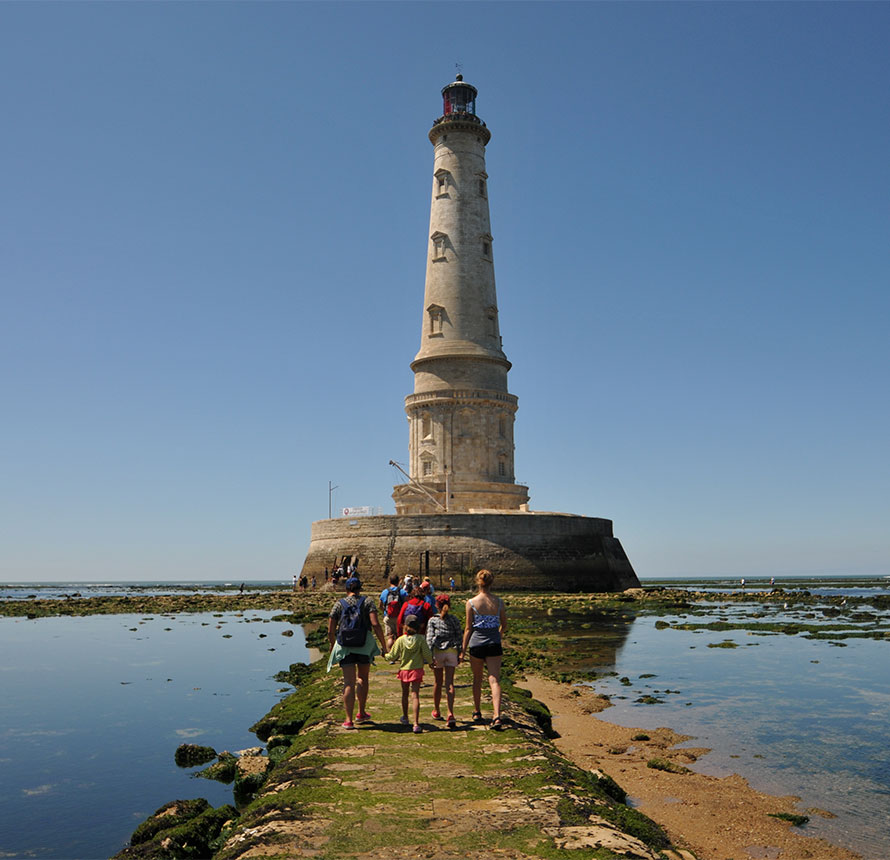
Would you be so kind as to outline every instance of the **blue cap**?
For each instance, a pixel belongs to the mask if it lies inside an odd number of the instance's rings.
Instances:
[[[353,576],[346,580],[345,584],[345,588],[347,591],[354,592],[361,590],[362,586],[361,580],[357,577]]]

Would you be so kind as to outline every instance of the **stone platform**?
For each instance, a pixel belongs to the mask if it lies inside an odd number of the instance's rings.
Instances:
[[[383,583],[390,574],[429,574],[435,586],[445,586],[452,575],[460,588],[471,588],[474,571],[484,567],[494,572],[498,589],[604,592],[639,587],[639,581],[619,541],[613,534],[611,520],[556,513],[524,512],[396,515],[322,520],[312,523],[310,546],[301,573],[322,581],[324,568],[335,569],[345,558],[357,561],[359,571],[369,583]]]

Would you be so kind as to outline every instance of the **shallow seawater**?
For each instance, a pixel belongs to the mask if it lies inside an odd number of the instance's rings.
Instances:
[[[0,823],[0,858],[105,858],[124,848],[134,828],[157,808],[176,798],[205,797],[213,806],[232,802],[232,787],[191,776],[196,769],[179,769],[174,762],[174,751],[180,743],[197,743],[234,751],[259,744],[247,729],[287,693],[272,676],[292,663],[309,659],[302,628],[269,620],[275,612],[250,611],[243,614],[129,615],[45,618],[33,620],[0,617],[0,794],[5,802]]]
[[[614,723],[648,729],[665,726],[694,737],[686,746],[712,748],[693,768],[719,777],[734,772],[744,775],[755,788],[773,794],[798,796],[800,812],[815,808],[831,812],[835,819],[813,814],[802,831],[851,848],[871,860],[890,857],[890,745],[887,738],[890,709],[890,641],[871,639],[824,640],[780,633],[759,634],[744,630],[682,630],[662,625],[723,619],[737,621],[765,613],[762,605],[737,603],[730,606],[674,616],[640,615],[628,628],[613,657],[600,664],[600,671],[616,673],[593,683],[597,691],[609,695],[614,705],[600,716]],[[821,623],[819,612],[787,612],[773,607],[761,621]],[[886,627],[889,613],[878,612],[874,624]],[[657,699],[655,705],[637,702],[645,696]]]

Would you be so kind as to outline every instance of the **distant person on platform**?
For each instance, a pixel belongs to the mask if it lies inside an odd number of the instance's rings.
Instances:
[[[292,586],[292,591],[296,593],[297,589],[298,579],[296,574],[293,575]]]
[[[329,672],[335,662],[340,665],[343,675],[343,702],[346,718],[342,725],[346,729],[353,729],[355,724],[370,721],[371,717],[367,710],[367,706],[370,665],[374,657],[383,653],[386,649],[384,635],[373,600],[361,595],[362,583],[358,577],[350,577],[345,581],[346,596],[337,600],[330,611],[327,631],[331,650],[327,667]],[[353,721],[356,700],[358,704],[358,712]]]

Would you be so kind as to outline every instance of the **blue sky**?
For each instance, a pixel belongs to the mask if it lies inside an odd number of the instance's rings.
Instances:
[[[641,577],[688,575],[890,574],[890,325],[890,104],[890,4],[282,3],[0,4],[1,195],[0,200],[0,579],[288,579],[306,554],[311,521],[328,517],[328,482],[338,485],[332,506],[391,506],[392,460],[406,461],[408,438],[403,406],[420,337],[432,159],[426,131],[441,111],[440,90],[461,66],[479,92],[477,111],[493,132],[487,159],[501,330],[520,407],[516,423],[516,478],[530,486],[532,508],[609,517]]]

